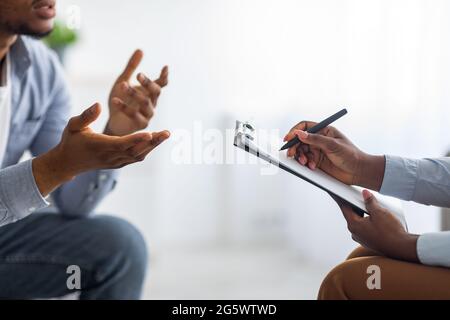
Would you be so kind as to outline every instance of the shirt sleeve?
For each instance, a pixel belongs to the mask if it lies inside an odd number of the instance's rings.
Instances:
[[[78,176],[69,182],[61,186],[52,193],[52,199],[60,212],[65,215],[75,216],[88,215],[92,212],[100,202],[115,186],[117,177],[117,170],[100,170],[85,173]],[[58,144],[69,119],[71,102],[69,91],[66,82],[63,71],[57,58],[52,54],[51,56],[53,69],[53,82],[52,91],[49,96],[50,103],[42,127],[33,142],[30,149],[33,155],[36,156],[46,152]]]
[[[420,159],[410,159],[393,156],[386,156],[386,163],[383,181],[380,193],[409,201],[412,201],[428,205],[432,205],[442,207],[450,207],[450,158]]]
[[[32,170],[32,159],[7,168],[0,170],[0,226],[8,224],[24,218],[35,211],[47,207],[49,204],[42,196],[36,184]]]
[[[386,164],[382,187],[380,193],[396,197],[404,200],[413,201],[424,204],[442,207],[450,207],[450,158],[424,159],[409,159],[391,156],[386,156]],[[440,232],[426,233],[419,236],[416,249],[418,257],[421,263],[433,266],[450,267],[450,231]]]
[[[450,231],[441,232],[427,233],[419,236],[417,243],[417,254],[419,259],[421,263],[428,265],[435,266],[450,267]]]

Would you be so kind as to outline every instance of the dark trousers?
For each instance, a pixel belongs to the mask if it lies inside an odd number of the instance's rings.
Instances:
[[[121,219],[108,216],[94,216],[89,218],[69,219],[59,214],[49,213],[36,213],[20,221],[0,228],[0,298],[15,299],[54,298],[79,291],[80,299],[139,299],[147,266],[147,250],[142,236],[132,225]],[[77,283],[81,285],[80,290],[76,289]]]

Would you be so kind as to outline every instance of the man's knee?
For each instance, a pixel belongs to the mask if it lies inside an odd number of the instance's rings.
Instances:
[[[96,239],[92,244],[95,247],[100,250],[103,256],[108,259],[123,260],[137,271],[140,271],[144,273],[147,265],[148,254],[145,241],[141,233],[131,224],[125,220],[116,217],[108,216],[97,216],[92,218],[89,218],[91,227]]]
[[[347,266],[348,262],[344,262],[332,269],[325,278],[322,283],[319,290],[318,297],[319,300],[333,300],[348,299],[345,293],[344,282],[345,284],[345,279],[347,275]]]

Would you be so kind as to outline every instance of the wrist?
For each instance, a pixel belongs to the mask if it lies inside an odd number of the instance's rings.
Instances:
[[[74,178],[75,174],[68,172],[63,165],[63,161],[60,156],[59,152],[56,148],[51,150],[46,153],[39,156],[32,160],[32,164],[33,174],[37,185],[41,194],[45,197],[60,185]]]
[[[65,159],[64,154],[57,145],[57,147],[51,150],[43,155],[43,164],[46,166],[48,173],[52,175],[57,180],[63,183],[72,180],[78,173],[71,170],[68,161]]]
[[[392,254],[392,258],[395,258],[410,262],[420,262],[417,252],[417,241],[419,236],[417,235],[406,233],[401,239],[397,245],[395,245],[395,251],[397,251]]]
[[[360,165],[358,166],[356,182],[357,185],[371,190],[380,191],[383,180],[385,168],[385,159],[384,155],[377,155],[363,154],[360,161]]]
[[[103,131],[103,134],[110,136],[122,136],[126,134],[125,132],[121,132],[121,130],[116,128],[114,129],[116,130],[112,129],[116,126],[112,125],[111,124],[111,118],[109,118],[107,122]]]

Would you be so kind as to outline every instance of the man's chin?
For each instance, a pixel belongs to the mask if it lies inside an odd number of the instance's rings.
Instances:
[[[15,27],[10,30],[13,34],[31,36],[31,37],[39,39],[44,37],[50,34],[53,30],[53,21],[49,22],[44,25],[36,26],[31,25],[28,23],[20,25]]]
[[[45,37],[49,35],[53,30],[53,28],[49,30],[44,32],[38,32],[22,33],[22,34],[30,36],[36,39],[40,39]]]

